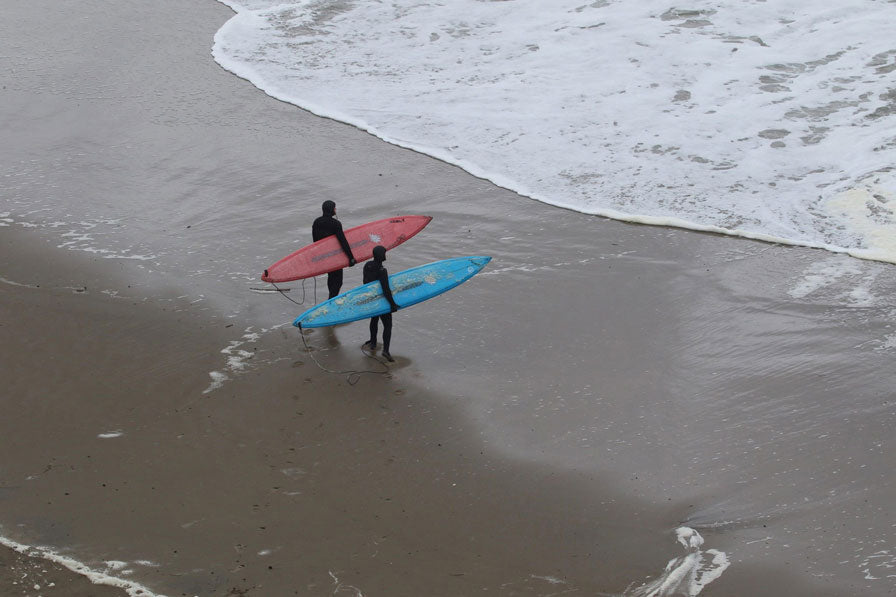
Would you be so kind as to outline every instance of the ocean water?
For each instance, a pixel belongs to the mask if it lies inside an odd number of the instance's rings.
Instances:
[[[677,226],[846,252],[859,257],[896,263],[896,93],[893,86],[896,75],[896,3],[879,0],[694,1],[679,9],[663,1],[574,0],[326,1],[225,0],[238,13],[215,35],[214,59],[272,96],[325,116],[353,124],[388,141],[432,155],[528,197],[578,211],[630,221]]]

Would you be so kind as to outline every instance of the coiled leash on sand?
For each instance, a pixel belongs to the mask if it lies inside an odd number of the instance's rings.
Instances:
[[[346,380],[349,385],[355,385],[360,379],[361,375],[366,374],[389,375],[389,369],[385,362],[375,356],[368,353],[362,349],[362,354],[377,361],[385,368],[383,371],[367,370],[335,370],[327,368],[317,360],[305,337],[303,329],[300,324],[298,326],[301,337],[307,353],[315,364],[323,371],[328,373],[340,375],[346,375]],[[301,302],[295,300],[285,294],[289,289],[282,289],[272,282],[270,283],[280,295],[296,305],[303,305],[306,299],[305,284],[305,280],[302,280],[302,286],[303,294]],[[317,287],[316,278],[314,278],[314,300],[317,304]]]
[[[368,353],[362,349],[361,351],[364,355],[377,361],[385,368],[381,371],[369,370],[333,370],[326,367],[316,359],[311,348],[308,344],[301,324],[298,324],[299,331],[306,351],[313,361],[322,371],[333,374],[341,375],[345,375],[347,383],[352,386],[356,384],[360,379],[361,375],[366,374],[386,375],[390,374],[388,365],[383,361],[375,356]]]

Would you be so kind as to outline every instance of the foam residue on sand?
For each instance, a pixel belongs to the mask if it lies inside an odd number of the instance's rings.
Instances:
[[[132,574],[133,571],[126,562],[112,560],[104,562],[104,569],[93,568],[74,559],[60,554],[55,550],[48,547],[28,546],[4,537],[0,536],[0,545],[4,546],[32,558],[41,558],[62,566],[89,579],[93,584],[110,586],[122,589],[131,597],[166,597],[161,594],[153,592],[142,584],[121,578],[121,576]],[[150,562],[140,561],[149,564]]]
[[[124,435],[124,432],[119,430],[104,432],[97,435],[97,438],[102,439],[111,439],[120,437]]]
[[[678,541],[686,551],[685,555],[672,559],[659,577],[636,589],[623,593],[627,597],[671,597],[676,596],[693,597],[697,595],[710,583],[720,577],[731,563],[725,553],[714,549],[702,550],[704,541],[701,535],[690,527],[679,527],[676,531]]]
[[[203,393],[207,394],[219,388],[234,375],[244,371],[248,366],[248,361],[255,356],[255,352],[239,348],[243,345],[256,342],[266,330],[256,331],[250,326],[238,340],[231,341],[220,352],[226,356],[224,369],[208,372],[212,382]]]

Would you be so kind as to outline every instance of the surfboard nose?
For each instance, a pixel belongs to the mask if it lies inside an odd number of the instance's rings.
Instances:
[[[265,269],[262,276],[261,275],[261,280],[266,282],[270,282],[268,271],[269,270]]]

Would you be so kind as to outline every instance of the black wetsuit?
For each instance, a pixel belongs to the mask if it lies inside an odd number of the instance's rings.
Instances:
[[[343,232],[341,223],[335,218],[333,214],[324,214],[316,219],[313,223],[312,228],[312,236],[314,242],[333,235],[336,236],[342,249],[349,258],[350,262],[354,262],[354,258],[347,240]],[[328,298],[332,298],[338,295],[343,283],[343,270],[339,269],[328,273],[327,283],[329,294]]]
[[[375,260],[366,262],[363,269],[363,283],[367,283],[379,280],[383,293],[393,310],[397,310],[398,306],[394,301],[388,281],[388,273],[382,262]],[[392,326],[392,314],[388,313],[380,316],[371,318],[369,327],[370,329],[370,344],[372,348],[376,344],[378,329],[378,320],[382,320],[383,324],[383,349],[384,353],[389,354]]]

